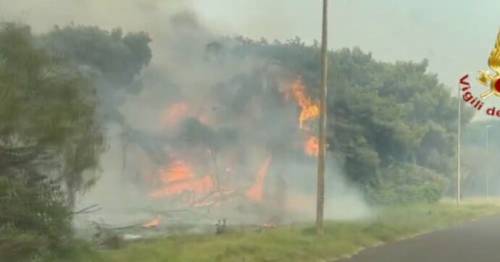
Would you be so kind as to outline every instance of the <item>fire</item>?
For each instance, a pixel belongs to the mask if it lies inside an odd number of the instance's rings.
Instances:
[[[311,129],[305,126],[306,122],[317,119],[320,114],[320,110],[319,103],[310,98],[306,92],[306,88],[301,78],[297,78],[290,86],[288,95],[292,94],[291,95],[297,104],[301,109],[299,117],[299,128],[305,131],[308,137],[304,144],[304,151],[307,155],[312,156],[319,156],[319,141],[318,137],[310,134]]]
[[[316,156],[316,158],[319,154],[319,141],[318,137],[314,136],[311,136],[306,142],[304,148],[305,151],[307,155],[312,156]]]
[[[154,198],[160,198],[173,196],[188,192],[196,194],[209,194],[214,188],[214,181],[210,176],[206,176],[199,178],[194,175],[192,168],[183,161],[177,160],[172,163],[167,170],[161,171],[160,180],[164,183],[164,187],[151,193],[150,196]]]
[[[163,182],[166,183],[173,183],[185,180],[192,179],[194,175],[194,174],[190,166],[188,166],[185,162],[177,160],[178,161],[174,161],[166,172],[163,172],[160,177]]]
[[[268,172],[272,159],[272,157],[268,157],[263,164],[259,169],[256,180],[255,184],[246,192],[246,196],[251,200],[257,202],[259,202],[263,200],[264,189],[264,185],[265,179],[268,174]]]
[[[173,104],[169,106],[163,115],[161,121],[164,125],[168,127],[172,127],[176,126],[179,122],[188,116],[190,112],[190,109],[188,104],[184,102],[179,102]]]
[[[291,93],[294,99],[297,103],[301,109],[301,112],[299,118],[299,126],[302,130],[304,128],[304,124],[306,121],[313,120],[319,117],[320,111],[319,104],[311,99],[306,93],[306,89],[301,79],[299,78],[292,83],[291,89]]]
[[[144,224],[143,225],[144,228],[158,228],[161,222],[161,220],[159,216],[156,217],[152,220]]]

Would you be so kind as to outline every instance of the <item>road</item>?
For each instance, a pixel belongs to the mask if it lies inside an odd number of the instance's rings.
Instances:
[[[418,237],[373,248],[366,249],[350,259],[340,260],[342,262],[500,262],[500,215],[485,218],[448,229],[419,236]]]

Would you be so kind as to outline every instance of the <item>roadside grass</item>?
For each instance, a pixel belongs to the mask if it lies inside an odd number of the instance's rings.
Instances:
[[[199,235],[177,236],[139,241],[132,243],[121,249],[100,251],[99,256],[86,257],[83,261],[140,262],[208,262],[219,261],[223,262],[282,261],[290,262],[297,261],[332,261],[337,258],[355,253],[361,249],[382,243],[394,241],[418,234],[443,228],[484,216],[500,212],[500,201],[476,201],[464,202],[459,208],[451,201],[443,201],[436,204],[384,208],[377,210],[375,215],[369,219],[349,222],[329,221],[325,224],[325,233],[321,236],[316,236],[314,227],[310,225],[290,225],[268,230],[260,231],[231,232],[221,235]]]

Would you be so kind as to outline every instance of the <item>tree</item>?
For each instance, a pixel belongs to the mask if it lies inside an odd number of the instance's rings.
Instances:
[[[74,68],[62,59],[53,57],[35,45],[35,38],[27,26],[8,23],[0,25],[0,207],[2,211],[0,217],[0,253],[10,249],[16,250],[27,259],[38,254],[46,247],[47,251],[64,245],[70,235],[71,212],[75,194],[91,185],[96,179],[94,171],[98,166],[99,155],[104,149],[103,134],[100,123],[96,119],[96,88]]]
[[[114,84],[113,88],[129,89],[137,86],[129,86],[141,72],[144,67],[148,65],[152,57],[152,52],[149,46],[151,40],[149,36],[144,32],[124,34],[120,27],[110,31],[103,30],[97,27],[85,26],[68,26],[61,28],[57,27],[48,33],[40,37],[40,44],[48,50],[52,55],[65,58],[77,66],[84,67],[99,76]]]
[[[390,189],[383,186],[400,172],[409,176],[413,172],[407,172],[408,168],[430,174],[428,178],[435,176],[443,178],[445,184],[451,181],[456,168],[454,161],[456,154],[457,99],[452,97],[446,87],[439,83],[436,75],[427,72],[428,61],[387,63],[374,60],[371,55],[363,52],[357,48],[329,52],[329,60],[333,61],[328,73],[331,80],[329,88],[334,88],[335,94],[328,94],[328,114],[335,117],[335,121],[329,121],[327,137],[331,155],[339,160],[350,180],[365,188],[369,199],[371,192]],[[286,43],[275,42],[270,44],[248,40],[243,41],[230,51],[242,56],[255,56],[267,59],[287,70],[292,75],[301,75],[308,89],[308,93],[313,97],[319,97],[319,51],[317,46],[307,46],[299,39]],[[464,112],[463,122],[468,123],[474,114],[470,109]],[[439,188],[444,194],[444,187],[434,179],[436,184],[428,187],[429,192]],[[406,183],[404,179],[394,177],[395,181]],[[406,181],[418,183],[413,178]],[[416,200],[418,198],[408,197],[407,200]],[[426,188],[418,188],[425,192]]]

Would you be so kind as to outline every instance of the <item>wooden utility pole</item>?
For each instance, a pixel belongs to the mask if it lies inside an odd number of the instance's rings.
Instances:
[[[491,125],[487,125],[486,128],[486,143],[488,159],[490,156],[490,151],[489,140],[490,142],[489,135],[489,131],[491,127]],[[486,169],[486,177],[485,175],[486,181],[486,200],[489,200],[489,194],[490,196],[489,189],[489,169]]]
[[[327,113],[327,101],[328,61],[327,57],[328,41],[328,0],[323,0],[323,11],[322,34],[321,59],[321,76],[320,111],[319,134],[319,148],[317,172],[317,201],[316,224],[317,234],[323,234],[323,229],[325,190],[325,166],[326,144]]]
[[[462,100],[460,90],[461,92],[460,86],[458,89],[458,97],[457,95],[458,103],[458,118],[457,123],[458,121],[457,128],[458,128],[457,133],[457,182],[456,180],[457,184],[456,193],[457,193],[456,200],[457,206],[459,206],[461,201],[461,144],[462,122],[461,118],[462,108]]]

